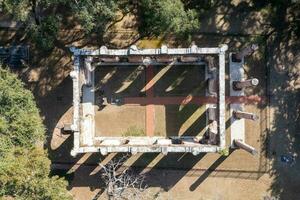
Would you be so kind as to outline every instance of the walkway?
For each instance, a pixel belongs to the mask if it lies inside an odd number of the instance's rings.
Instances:
[[[207,97],[203,96],[203,97],[196,96],[196,97],[192,96],[182,97],[154,97],[153,92],[154,91],[149,92],[149,95],[146,91],[146,97],[130,97],[124,98],[124,104],[135,105],[144,105],[148,106],[159,105],[176,105],[195,104],[199,105],[208,104],[212,104],[217,103],[217,98],[213,97]],[[264,96],[251,95],[253,96],[226,96],[225,100],[227,105],[228,104],[234,103],[255,104],[261,104],[266,103],[267,98]],[[152,87],[150,90],[153,90]]]
[[[146,135],[149,136],[154,136],[155,121],[155,108],[153,103],[150,102],[146,104]],[[146,98],[144,99],[149,99],[154,98],[154,86],[153,88],[154,82],[154,78],[153,80],[154,75],[154,71],[153,66],[149,65],[146,69],[146,81],[147,83],[145,87],[146,93]]]
[[[145,115],[146,119],[146,135],[152,137],[150,136],[154,136],[155,126],[155,105],[178,105],[195,104],[199,105],[208,104],[214,104],[218,102],[218,99],[215,97],[207,97],[205,96],[201,97],[188,95],[190,96],[174,97],[155,97],[154,85],[156,81],[156,77],[154,73],[154,67],[150,65],[146,67],[146,85],[143,90],[145,89],[146,97],[130,97],[124,98],[124,104],[131,105],[146,105],[146,111]],[[267,98],[263,96],[251,95],[253,96],[227,96],[225,99],[227,104],[237,103],[252,104],[261,103],[265,103]]]

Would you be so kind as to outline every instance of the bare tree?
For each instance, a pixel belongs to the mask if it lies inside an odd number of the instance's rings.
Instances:
[[[130,154],[126,154],[120,158],[111,160],[105,165],[99,164],[102,168],[102,172],[101,176],[105,182],[106,187],[106,191],[109,199],[113,200],[124,199],[132,200],[137,199],[143,199],[147,198],[146,195],[142,195],[143,191],[148,187],[144,183],[145,176],[138,174],[134,173],[133,169],[129,167],[122,167],[122,166],[128,158]]]

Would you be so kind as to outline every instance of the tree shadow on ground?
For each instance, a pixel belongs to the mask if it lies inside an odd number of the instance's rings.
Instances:
[[[158,161],[152,169],[145,174],[147,178],[148,176],[147,184],[151,187],[160,187],[167,191],[169,190],[179,182],[186,174],[191,169],[206,155],[206,153],[202,153],[196,156],[193,155],[189,153],[169,153],[168,155],[163,157],[162,159]],[[157,169],[172,170],[180,170],[182,171],[171,178],[162,182],[158,182],[151,178],[153,173],[155,174]]]
[[[294,73],[295,67],[293,60],[295,57],[289,55],[297,55],[292,51],[300,47],[295,44],[291,45],[290,40],[295,35],[290,31],[286,32],[282,31],[294,28],[294,24],[286,21],[286,17],[288,12],[287,5],[278,7],[275,15],[278,19],[272,22],[270,30],[274,29],[273,33],[268,40],[268,57],[274,59],[267,64],[271,71],[268,76],[272,76],[269,84],[271,88],[269,92],[271,100],[271,107],[275,108],[274,119],[274,129],[270,131],[270,137],[261,139],[269,142],[272,155],[267,154],[275,161],[270,173],[274,178],[274,183],[270,189],[273,195],[285,199],[296,199],[299,195],[297,188],[299,184],[299,150],[298,144],[300,139],[298,134],[299,130],[299,90],[291,90],[290,84],[291,80],[289,73]],[[62,31],[55,48],[51,52],[45,53],[39,53],[37,49],[32,48],[32,67],[28,72],[25,78],[33,78],[28,85],[35,93],[38,103],[45,118],[45,123],[49,133],[54,130],[58,121],[71,106],[72,95],[71,92],[71,80],[67,77],[71,67],[70,55],[65,46],[75,44],[79,47],[88,46],[86,45],[99,47],[102,42],[96,34],[89,38],[79,30],[73,30],[73,27],[69,27],[69,29]],[[249,12],[255,11],[266,6],[259,1],[254,1],[256,8],[248,7],[245,3],[233,6],[230,1],[215,1],[216,3],[203,12],[204,19],[202,25],[203,29],[199,32],[205,33],[193,37],[198,46],[217,46],[221,43],[226,43],[232,51],[250,42],[249,33],[257,34],[258,25],[248,25],[256,20],[256,16]],[[53,160],[58,157],[74,164],[84,156],[80,155],[76,158],[72,158],[69,154],[72,147],[73,138],[70,136],[67,137],[58,149],[48,153]],[[173,166],[178,156],[170,155],[155,164],[155,168],[167,168],[171,165],[175,168],[181,168],[182,160]],[[224,158],[220,157],[194,184],[193,188],[202,183],[204,179],[214,174],[211,173]],[[280,158],[284,154],[288,154],[295,155],[296,164],[292,166],[281,163]],[[163,188],[167,190],[176,184],[180,179],[186,175],[185,171],[168,182],[163,184]],[[202,155],[195,158],[186,157],[190,159],[183,159],[187,165],[185,169],[192,169],[193,165],[202,159]],[[20,42],[22,37],[19,32],[15,37],[7,36],[8,40],[1,44],[5,44],[16,42]],[[149,163],[158,156],[154,154],[150,156],[143,154],[136,163],[146,160]],[[191,44],[187,41],[173,39],[172,46],[188,46]],[[269,34],[269,24],[263,25],[266,29],[259,33],[263,35]],[[86,182],[82,181],[82,186],[95,185],[89,178]],[[89,173],[84,172],[83,168],[79,169],[81,177],[89,176]],[[255,76],[256,68],[251,68],[248,72],[250,76]],[[107,43],[111,43],[111,41],[118,33],[114,33],[107,39]],[[120,39],[129,40],[133,37],[129,34]],[[149,184],[155,186],[160,186],[161,183],[158,182]],[[99,175],[94,175],[90,177],[98,180]],[[74,183],[72,187],[81,186],[80,184]],[[34,72],[38,73],[38,77],[34,79]],[[217,17],[220,11],[223,16]],[[172,37],[166,37],[166,40],[172,39]],[[119,47],[116,42],[113,47]],[[149,173],[150,178],[154,170]],[[247,18],[247,23],[242,22]],[[255,94],[261,91],[254,91]],[[91,162],[92,158],[87,161]],[[210,15],[206,15],[209,11]]]
[[[203,181],[205,181],[206,177],[207,179],[213,171],[217,169],[216,168],[228,157],[226,156],[221,156],[207,169],[206,170],[190,187],[190,191],[194,191]]]
[[[270,189],[272,195],[280,198],[281,199],[294,199],[298,198],[300,194],[298,188],[300,182],[300,178],[299,174],[300,170],[300,160],[299,156],[300,151],[299,142],[300,142],[299,129],[300,120],[299,115],[300,109],[299,105],[300,99],[300,95],[299,91],[295,92],[289,92],[279,89],[274,99],[272,99],[272,106],[274,110],[273,128],[270,133],[271,157],[273,161],[273,165],[271,169],[271,176],[273,177],[273,181],[272,185]],[[291,164],[282,162],[282,156],[292,156],[295,160],[295,164]]]
[[[294,199],[298,198],[300,194],[297,188],[300,183],[299,170],[300,172],[299,157],[300,150],[299,145],[300,139],[299,134],[300,126],[299,128],[300,120],[299,116],[300,110],[299,104],[300,100],[300,95],[299,91],[293,83],[293,78],[296,76],[289,76],[299,69],[299,64],[295,63],[293,58],[286,56],[288,55],[299,56],[299,49],[297,51],[297,46],[299,47],[299,42],[291,41],[289,37],[285,38],[289,34],[285,34],[285,36],[279,34],[268,40],[270,49],[269,54],[270,80],[270,104],[273,115],[272,127],[270,131],[270,144],[271,154],[269,155],[273,162],[271,173],[273,180],[270,190],[272,195],[280,198],[281,199]],[[292,156],[295,160],[295,165],[282,162],[282,156]],[[295,77],[299,79],[299,75]],[[289,45],[283,45],[289,43]]]
[[[300,55],[299,46],[300,44],[298,40],[299,36],[298,27],[294,25],[296,17],[299,13],[300,5],[292,4],[291,1],[283,1],[274,6],[275,14],[272,24],[273,30],[267,41],[267,57],[269,73],[269,92],[268,90],[272,119],[271,123],[272,125],[269,134],[269,140],[270,152],[269,157],[272,161],[272,167],[270,171],[273,182],[270,188],[271,195],[283,199],[297,199],[300,194],[298,188],[300,181],[299,173],[300,169],[299,160],[299,154],[300,150],[299,145],[300,139],[299,135],[300,125],[300,116],[299,118],[300,109],[299,104],[300,100],[299,85],[295,82],[300,79],[299,71],[300,67],[298,56]],[[291,156],[295,161],[294,165],[282,162],[282,156]]]
[[[167,192],[177,185],[182,183],[184,178],[189,177],[195,177],[195,181],[189,185],[190,192],[196,190],[206,179],[210,177],[229,178],[241,179],[254,180],[258,180],[266,171],[251,170],[233,169],[224,169],[224,164],[230,162],[233,151],[231,151],[229,156],[216,155],[212,156],[216,159],[210,159],[213,157],[205,153],[201,153],[198,157],[188,153],[171,153],[166,156],[159,156],[159,154],[142,154],[137,161],[129,166],[134,167],[135,171],[142,174],[146,176],[146,183],[150,188],[154,188],[158,187],[162,189]],[[201,168],[204,162],[209,162],[210,165],[206,168]],[[147,164],[152,162],[156,163],[149,168]],[[211,158],[203,158],[207,156]],[[198,163],[202,161],[202,164]],[[205,166],[208,164],[204,164]]]

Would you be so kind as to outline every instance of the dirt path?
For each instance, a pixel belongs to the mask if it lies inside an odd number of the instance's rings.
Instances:
[[[147,97],[130,97],[124,98],[124,104],[135,105],[144,105],[148,106],[159,105],[178,105],[195,104],[200,105],[210,103],[215,103],[217,102],[217,98],[209,97],[195,97],[191,96],[185,97],[152,97],[147,95]],[[264,103],[266,102],[266,97],[264,96],[259,96],[254,95],[250,96],[246,96],[242,97],[236,96],[227,96],[226,98],[226,102],[227,104],[234,103],[243,103],[247,104]]]
[[[149,136],[154,136],[155,122],[155,109],[154,104],[147,104],[146,107],[146,135]],[[146,69],[146,79],[147,83],[145,87],[146,91],[146,98],[153,98],[154,96],[154,86],[153,88],[154,82],[153,84],[154,78],[153,80],[154,75],[154,71],[153,66],[149,65]]]

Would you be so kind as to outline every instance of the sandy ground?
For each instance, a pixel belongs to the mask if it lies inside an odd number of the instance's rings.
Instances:
[[[146,175],[149,189],[145,194],[150,195],[150,199],[241,199],[246,197],[251,200],[262,199],[266,196],[270,195],[273,177],[270,177],[270,160],[266,157],[269,152],[265,143],[268,133],[268,108],[263,104],[252,104],[245,107],[246,111],[258,114],[260,118],[259,122],[246,121],[246,141],[258,149],[259,154],[255,157],[241,150],[234,151],[227,157],[222,157],[218,154],[206,154],[195,157],[190,154],[186,155],[180,154],[172,154],[165,156],[154,154],[140,154],[132,157],[126,162],[124,167],[134,166]],[[100,161],[105,162],[115,155],[103,157],[98,154],[91,154],[79,155],[73,159],[69,154],[72,144],[72,136],[61,134],[57,128],[51,140],[51,149],[50,154],[54,164],[62,164],[63,172],[58,172],[69,180],[70,184],[69,188],[75,199],[106,199],[102,181],[100,177],[100,168],[96,165]],[[187,105],[182,107],[178,105],[155,105],[155,134],[159,135],[165,131],[169,134],[179,134],[201,132],[205,123],[201,123],[202,115],[201,105]],[[118,134],[122,133],[132,126],[145,130],[145,106],[115,106],[106,105],[102,110],[96,111],[99,129],[109,134]],[[143,88],[145,78],[142,71],[137,68],[131,69],[114,69],[105,68],[99,80],[108,81],[106,87],[100,84],[98,86],[98,98],[102,91],[117,91],[118,95],[127,97],[132,96],[142,97],[146,94],[140,92]],[[65,110],[59,117],[58,125],[69,121],[72,110],[67,102],[72,98],[64,93],[71,85],[69,81],[68,84],[62,84],[58,92],[46,97],[42,102],[47,103],[42,105],[56,105],[56,110],[61,109]],[[266,84],[262,83],[256,90],[248,90],[247,94],[265,94]],[[230,124],[226,123],[226,140],[230,142]],[[49,116],[55,117],[54,111],[43,108],[43,112]],[[247,75],[257,77],[255,72],[249,70]],[[257,71],[259,78],[265,71],[261,69]],[[166,81],[164,88],[167,89],[172,81]],[[229,113],[227,109],[226,114],[228,120]],[[49,123],[53,123],[55,118]]]
[[[162,105],[152,105],[151,103],[144,105],[139,98],[151,99],[153,97],[170,97],[169,103],[174,104],[171,97],[182,97],[184,98],[189,95],[204,96],[205,92],[204,81],[204,66],[171,66],[149,66],[146,70],[142,67],[134,66],[112,67],[106,66],[96,68],[95,83],[96,87],[95,98],[95,112],[96,136],[121,136],[130,129],[137,129],[144,133],[143,135],[152,135],[167,136],[184,135],[188,136],[197,135],[203,135],[206,124],[205,106],[189,104],[187,105]],[[115,97],[121,99],[122,104],[118,106],[109,103],[111,97]],[[126,105],[126,98],[135,99],[135,105]]]
[[[242,178],[231,176],[229,171],[228,176],[224,176],[212,173],[208,173],[204,170],[198,171],[166,170],[156,170],[151,173],[151,178],[152,182],[150,183],[151,187],[144,192],[143,199],[180,200],[192,199],[201,200],[237,200],[242,199],[257,200],[261,199],[262,200],[271,193],[268,190],[271,180],[268,174],[264,174],[258,179]],[[70,190],[73,193],[76,200],[89,199],[108,199],[105,193],[102,189],[96,188],[89,189],[85,186],[82,187],[76,186]],[[82,178],[87,175],[82,172],[89,170],[86,168],[81,168],[82,173],[76,174],[74,178],[90,185],[94,185],[89,180]],[[170,188],[167,188],[169,184],[174,182],[175,179],[176,184]],[[177,178],[178,176],[182,177],[178,182]],[[166,186],[166,188],[161,188],[161,186]]]
[[[96,132],[96,136],[121,136],[131,129],[136,129],[141,130],[145,134],[145,106],[131,106],[124,105],[122,106],[108,106],[100,111],[96,111],[95,122],[96,127],[95,128]]]
[[[268,133],[268,107],[263,103],[246,105],[246,111],[258,114],[260,118],[258,122],[246,121],[246,142],[258,149],[259,154],[255,157],[241,150],[234,151],[227,157],[223,157],[218,154],[205,154],[194,157],[190,154],[171,154],[166,156],[155,154],[139,154],[128,159],[124,167],[133,166],[146,176],[149,189],[144,195],[149,195],[149,199],[241,199],[246,197],[251,200],[262,199],[271,193],[270,188],[273,180],[268,173],[270,169],[270,162],[267,158],[268,148],[265,143]],[[100,176],[100,169],[97,165],[98,161],[105,162],[114,156],[103,157],[98,154],[86,154],[73,158],[68,155],[69,150],[72,146],[72,136],[64,135],[56,131],[52,140],[52,147],[53,163],[62,165],[63,173],[58,172],[69,180],[70,184],[69,188],[75,199],[107,199]],[[205,126],[204,106],[188,104],[184,106],[174,105],[155,105],[155,135],[166,135],[201,134]],[[119,106],[106,104],[105,106],[96,111],[96,123],[99,135],[121,135],[133,126],[145,131],[145,105],[123,105]],[[123,97],[146,97],[148,92],[142,93],[146,78],[143,70],[137,67],[132,69],[122,68],[103,68],[99,76],[97,88],[98,98],[104,92],[112,96]],[[192,74],[181,69],[177,71],[170,70],[156,82],[155,89],[160,85],[164,90],[155,90],[155,94],[170,91],[169,97],[182,93],[188,96],[197,85],[190,84],[172,77],[172,75],[185,73],[192,84],[202,78],[193,79],[191,75],[194,73],[192,67]],[[267,86],[265,82],[261,80],[261,85],[254,90],[247,90],[247,95],[259,94],[264,95]],[[247,77],[264,77],[265,69],[253,71],[246,63]],[[226,123],[226,140],[230,142],[230,124]],[[70,120],[65,113],[60,119],[59,123]],[[263,66],[261,60],[256,66]],[[226,115],[228,120],[229,112],[227,108]],[[156,70],[157,75],[162,70]],[[68,109],[67,114],[73,111]],[[165,76],[171,72],[171,76]],[[171,85],[176,87],[169,89]]]
[[[297,69],[292,56],[299,55],[299,43],[289,39],[290,35],[276,30],[283,36],[288,38],[270,38],[262,44],[259,51],[247,59],[245,67],[248,77],[255,77],[260,79],[260,86],[247,91],[247,95],[256,94],[269,97],[266,106],[260,104],[246,106],[246,111],[259,113],[260,119],[258,123],[250,122],[246,124],[247,129],[246,140],[260,151],[258,156],[254,157],[240,150],[234,152],[225,159],[216,154],[212,154],[196,157],[179,155],[175,156],[169,155],[165,158],[160,155],[139,155],[135,158],[131,158],[127,164],[133,163],[143,168],[143,173],[147,173],[149,187],[150,199],[231,199],[242,199],[257,200],[269,196],[279,197],[273,199],[299,199],[300,172],[299,147],[299,90],[294,89],[290,84],[293,78],[289,75]],[[95,44],[95,42],[82,40],[84,34],[78,30],[62,30],[59,35],[60,45],[56,46],[49,54],[41,54],[31,57],[32,68],[25,70],[22,77],[27,83],[27,87],[34,92],[49,135],[46,146],[53,164],[62,164],[64,169],[57,174],[65,176],[70,183],[69,190],[74,195],[74,199],[82,200],[97,199],[107,199],[102,188],[103,184],[100,177],[98,162],[112,157],[105,158],[98,154],[88,155],[79,155],[75,158],[70,156],[73,140],[72,135],[61,133],[59,127],[64,123],[70,123],[72,112],[72,83],[68,75],[71,69],[71,58],[64,45],[78,45]],[[212,8],[202,20],[201,32],[205,32],[192,38],[199,46],[216,46],[222,43],[226,43],[232,51],[259,39],[260,35],[251,35],[264,33],[270,24],[264,12],[254,11],[243,2],[236,0],[228,2],[218,0],[218,5]],[[138,79],[144,83],[145,75],[139,75],[138,71],[124,71],[116,69],[105,69],[104,77],[110,73],[116,73],[116,78],[111,80],[116,83],[118,79],[127,80],[125,85],[118,84],[112,89],[126,96],[131,95],[144,96],[144,93],[136,92],[142,90],[142,85],[137,82],[133,83],[133,90],[123,91],[132,78],[138,75]],[[127,46],[137,37],[136,32],[130,32],[136,21],[131,16],[124,19],[130,30],[121,34],[112,33],[115,37],[110,39],[109,43],[120,47]],[[14,31],[1,30],[1,46],[15,41],[15,37],[20,38]],[[142,47],[157,47],[169,38],[160,38],[154,41],[140,40],[137,44]],[[281,155],[293,155],[296,161],[292,166],[281,162]],[[170,46],[178,47],[191,45],[189,41],[171,41]],[[278,24],[285,24],[284,20],[278,16]],[[227,123],[227,140],[230,140],[229,126]],[[162,115],[155,119],[164,121],[166,117]],[[163,107],[157,107],[158,112],[165,112]],[[160,123],[159,129],[165,129],[164,124]],[[171,91],[168,84],[164,89]]]

